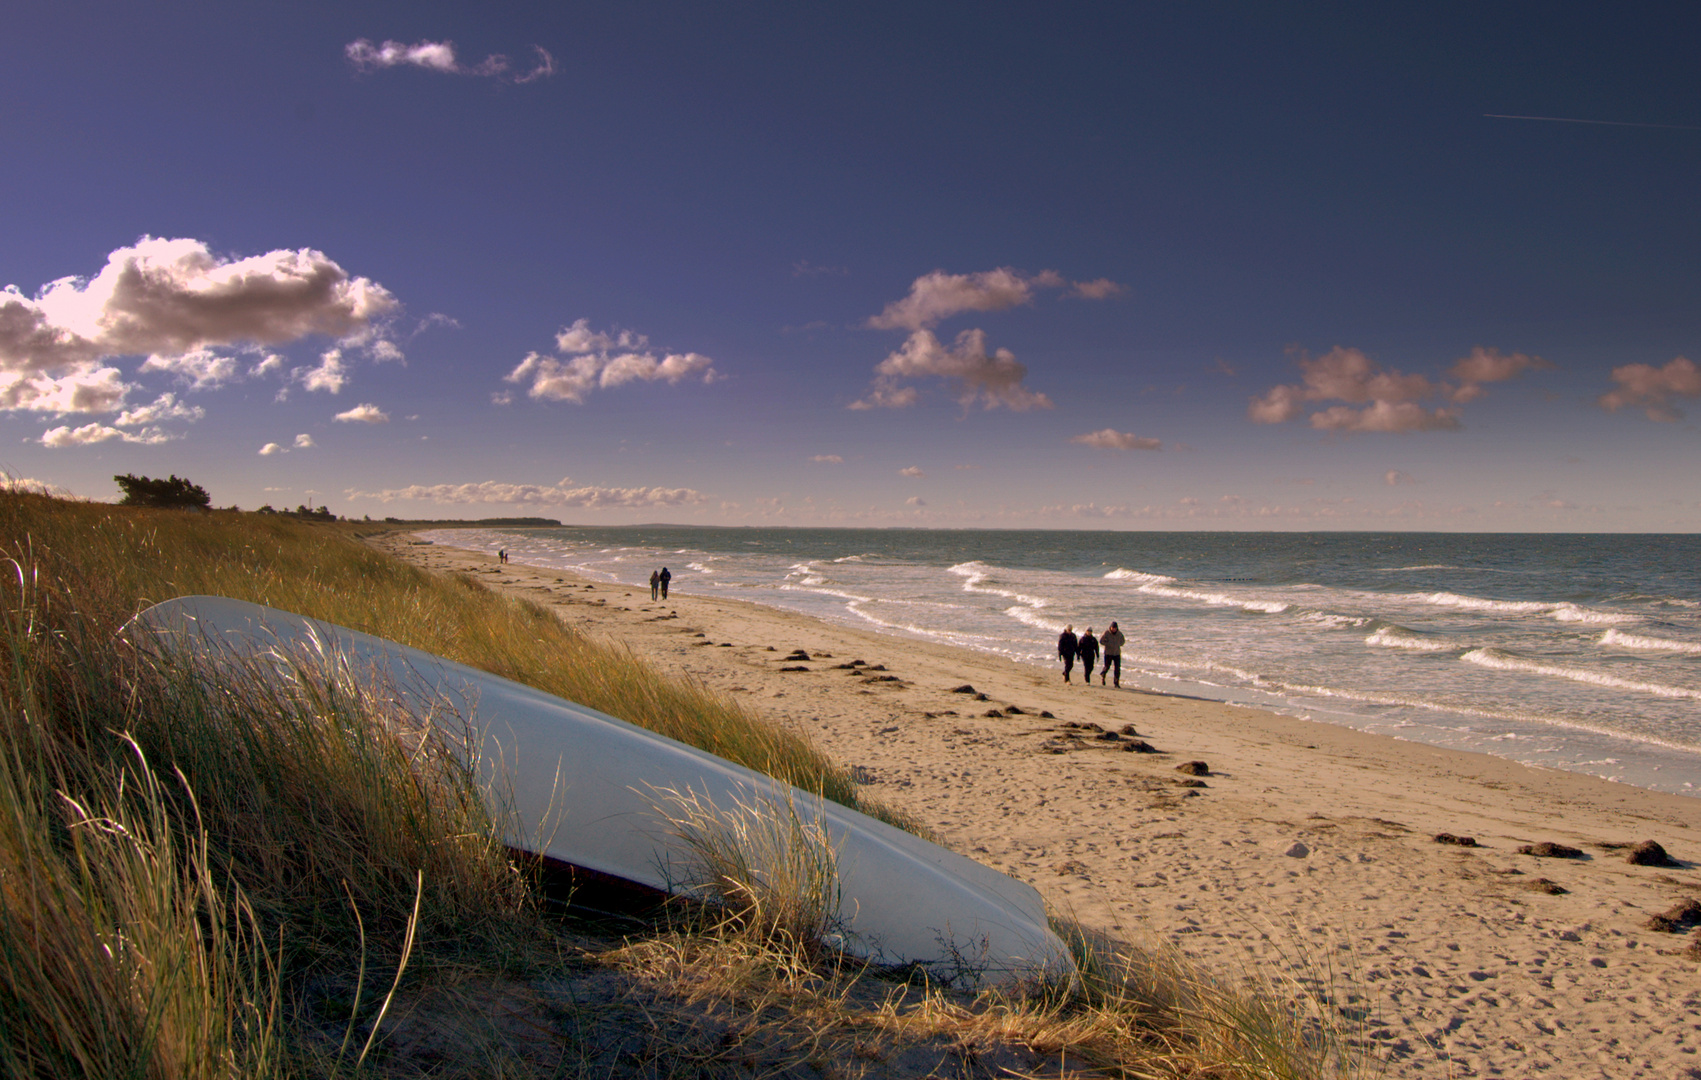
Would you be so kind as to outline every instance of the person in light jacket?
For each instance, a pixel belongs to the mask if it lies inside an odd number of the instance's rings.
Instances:
[[[1121,649],[1126,640],[1117,623],[1113,620],[1108,629],[1100,639],[1104,658],[1104,665],[1101,671],[1101,686],[1105,681],[1105,675],[1114,667],[1114,686],[1120,687],[1121,657]],[[1090,683],[1090,670],[1087,678]]]
[[[1076,660],[1078,649],[1078,639],[1072,629],[1072,625],[1068,625],[1058,638],[1057,651],[1063,662],[1064,667],[1063,676],[1066,683],[1071,681],[1071,672]]]

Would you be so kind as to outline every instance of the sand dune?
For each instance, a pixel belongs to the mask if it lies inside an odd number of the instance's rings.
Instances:
[[[1701,892],[1701,801],[1216,703],[1061,681],[1060,672],[831,624],[738,601],[687,594],[652,603],[647,591],[513,564],[392,534],[379,545],[431,570],[468,572],[489,585],[549,605],[570,625],[623,643],[660,669],[694,679],[806,734],[861,776],[881,799],[914,812],[953,847],[1038,887],[1052,904],[1091,925],[1127,936],[1167,939],[1221,974],[1318,975],[1334,970],[1336,990],[1363,994],[1369,1027],[1394,1076],[1701,1077],[1701,966],[1688,950],[1695,935],[1645,929],[1649,917]],[[1663,868],[1628,864],[1627,845],[1657,839],[1680,865]],[[1582,849],[1579,859],[1536,858],[1517,849],[1548,840]],[[1438,833],[1474,838],[1475,848],[1435,842]],[[1205,776],[1177,770],[1204,761]],[[1136,738],[1157,752],[1133,752]]]

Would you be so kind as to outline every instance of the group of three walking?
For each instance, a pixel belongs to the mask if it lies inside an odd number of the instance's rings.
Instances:
[[[1121,661],[1120,652],[1126,638],[1113,620],[1103,635],[1096,639],[1090,626],[1080,638],[1074,634],[1072,625],[1066,626],[1058,641],[1058,653],[1063,661],[1065,682],[1070,682],[1075,659],[1079,658],[1083,666],[1085,681],[1090,684],[1095,664],[1098,660],[1101,648],[1103,653],[1103,667],[1100,671],[1101,686],[1105,683],[1107,673],[1114,671],[1113,686],[1120,687]]]

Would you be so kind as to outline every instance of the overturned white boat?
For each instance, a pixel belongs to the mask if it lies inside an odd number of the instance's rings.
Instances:
[[[715,813],[740,813],[762,805],[791,816],[825,843],[836,880],[837,911],[829,941],[851,955],[882,965],[921,964],[940,977],[971,983],[1073,977],[1075,967],[1064,944],[1049,928],[1043,901],[1034,888],[901,830],[693,747],[538,690],[391,641],[283,611],[222,597],[188,596],[160,603],[137,615],[138,639],[216,663],[222,658],[244,664],[275,657],[285,677],[305,663],[333,666],[373,693],[394,694],[410,712],[439,726],[451,745],[463,745],[469,731],[486,797],[507,803],[511,846],[602,875],[659,890],[679,890],[688,879],[692,853],[660,802],[706,807]]]

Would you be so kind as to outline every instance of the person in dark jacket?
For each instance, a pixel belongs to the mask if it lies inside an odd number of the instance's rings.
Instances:
[[[658,577],[658,581],[660,588],[661,599],[667,599],[668,595],[669,586],[672,576],[669,570],[664,566],[660,571]]]
[[[1098,640],[1094,635],[1092,630],[1090,626],[1078,640],[1078,654],[1086,674],[1085,683],[1090,686],[1091,682],[1091,674],[1098,658],[1100,649]]]
[[[1068,625],[1060,635],[1057,646],[1058,654],[1062,659],[1064,667],[1063,676],[1066,683],[1071,681],[1071,673],[1076,659],[1078,648],[1078,640],[1072,629],[1072,625]]]

